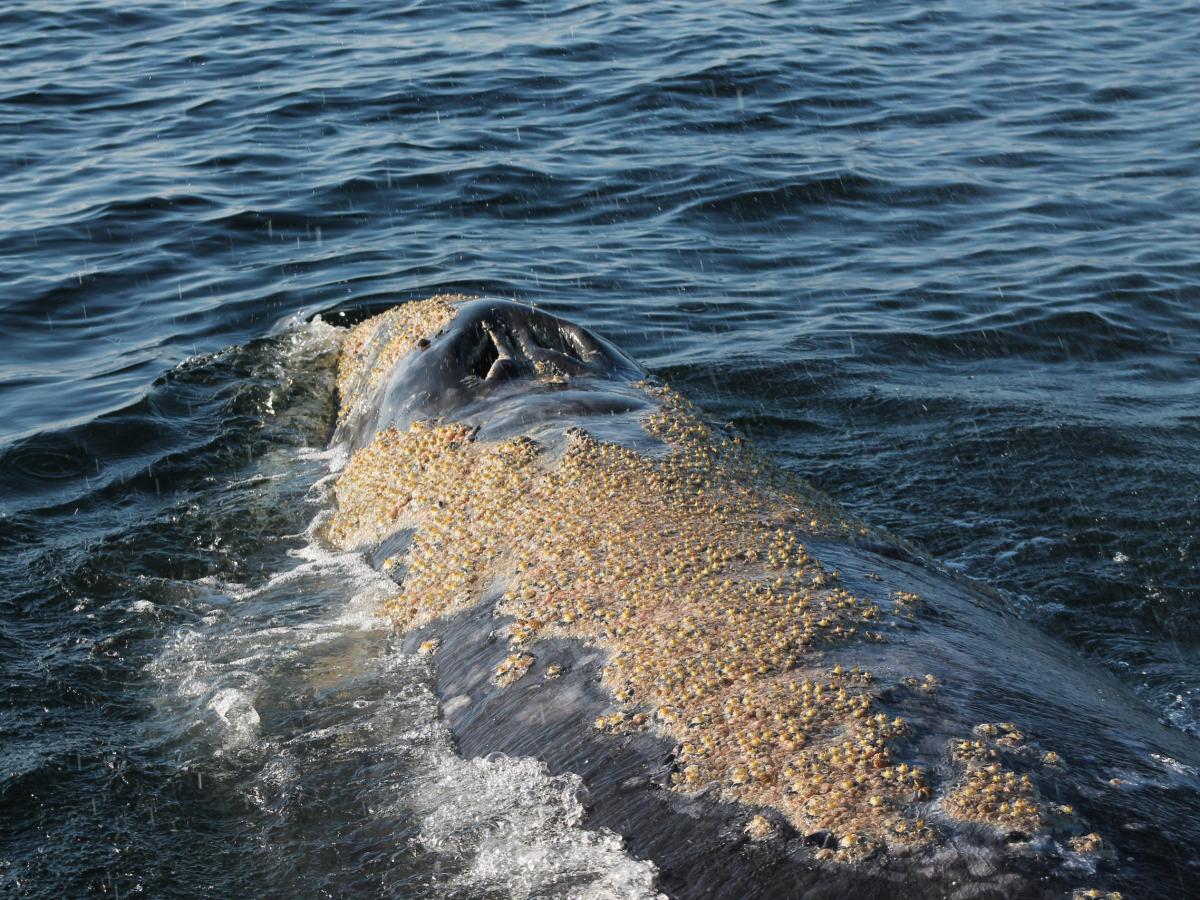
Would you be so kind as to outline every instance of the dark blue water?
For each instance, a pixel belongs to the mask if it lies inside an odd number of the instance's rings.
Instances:
[[[438,741],[416,682],[396,694],[390,638],[365,610],[328,612],[352,560],[317,563],[305,529],[322,507],[334,343],[319,323],[443,290],[521,297],[595,328],[859,513],[1005,591],[1028,619],[1124,676],[1169,723],[1200,738],[1200,14],[1193,3],[589,3],[9,2],[0,11],[0,891],[20,896],[302,894],[517,896],[581,889],[628,895],[641,875],[578,834],[579,867],[510,880],[430,825],[430,803],[395,801],[423,776],[436,787],[447,773],[408,751]],[[535,858],[547,839],[506,820],[494,827]],[[560,832],[571,806],[547,800],[545,819]]]

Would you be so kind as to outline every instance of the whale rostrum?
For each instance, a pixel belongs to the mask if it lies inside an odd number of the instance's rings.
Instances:
[[[1196,747],[1191,739],[1162,725],[1125,685],[1017,618],[997,595],[952,575],[911,547],[869,528],[655,379],[609,342],[561,318],[511,302],[438,296],[393,307],[349,330],[337,371],[340,409],[334,440],[350,451],[324,537],[338,547],[364,551],[397,585],[387,608],[409,647],[432,657],[443,713],[463,754],[525,754],[581,776],[590,793],[590,822],[619,832],[632,852],[658,865],[662,890],[677,897],[1106,896],[1158,886],[1153,896],[1185,896],[1197,846]]]

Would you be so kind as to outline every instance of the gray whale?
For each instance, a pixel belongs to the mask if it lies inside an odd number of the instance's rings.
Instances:
[[[327,539],[361,551],[398,585],[392,612],[410,650],[432,654],[444,717],[465,757],[499,753],[538,757],[553,771],[578,773],[589,791],[589,824],[621,834],[631,852],[658,865],[661,890],[678,897],[950,897],[1193,896],[1200,879],[1200,753],[1193,740],[1167,727],[1123,683],[1017,618],[993,592],[950,574],[915,549],[859,523],[654,380],[612,344],[561,318],[505,301],[434,298],[394,308],[356,326],[346,337],[339,369],[340,414],[333,441],[349,450]]]

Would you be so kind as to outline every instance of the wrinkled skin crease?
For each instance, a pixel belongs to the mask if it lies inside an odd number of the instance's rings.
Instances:
[[[1200,754],[1193,739],[1167,728],[1123,683],[1013,616],[995,596],[882,538],[854,542],[800,535],[806,546],[853,593],[874,598],[912,591],[924,599],[885,643],[856,642],[813,652],[813,664],[861,665],[878,679],[880,706],[910,723],[912,738],[902,748],[906,760],[927,770],[934,793],[928,814],[942,835],[934,845],[908,854],[880,854],[844,865],[814,860],[823,836],[798,834],[774,815],[778,837],[750,843],[741,828],[755,811],[722,801],[712,790],[691,795],[668,789],[674,746],[654,733],[600,734],[590,724],[613,704],[598,678],[604,652],[563,638],[540,641],[532,670],[510,688],[496,687],[491,674],[509,651],[489,601],[408,634],[407,647],[438,636],[437,684],[446,717],[465,756],[497,752],[538,756],[554,770],[581,774],[593,798],[589,823],[622,833],[631,851],[659,865],[662,889],[674,896],[929,896],[1062,897],[1094,885],[1136,896],[1182,897],[1199,876],[1200,806],[1196,799]],[[597,438],[655,454],[663,448],[641,425],[654,400],[632,383],[646,376],[643,369],[606,341],[555,317],[513,303],[478,301],[464,304],[450,324],[405,355],[371,392],[342,398],[349,406],[334,441],[359,450],[383,428],[432,419],[463,422],[478,429],[477,440],[495,440],[524,433],[553,448],[569,426],[581,427]],[[975,725],[1016,722],[1028,746],[1024,761],[1053,749],[1065,764],[1034,772],[1043,800],[1075,807],[1079,825],[1029,840],[938,816],[939,795],[954,774],[947,752],[949,741],[971,736]],[[1075,854],[1065,839],[1086,829],[1103,835],[1103,853]],[[405,547],[407,535],[400,532],[369,550],[376,566]],[[939,686],[930,692],[904,684],[904,679],[930,674]],[[544,679],[550,664],[561,666],[563,677]]]

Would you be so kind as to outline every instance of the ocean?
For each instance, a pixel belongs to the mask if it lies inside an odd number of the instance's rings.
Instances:
[[[438,715],[426,661],[405,653],[378,611],[381,579],[355,555],[336,553],[313,535],[329,509],[337,327],[404,300],[454,291],[530,302],[596,331],[860,517],[925,549],[955,571],[997,588],[1021,617],[1121,678],[1170,726],[1200,741],[1200,13],[1188,2],[987,3],[594,2],[99,2],[8,0],[0,13],[0,895],[19,897],[627,897],[655,895],[654,865],[629,853],[616,833],[590,829],[579,783],[525,758],[460,759]],[[1183,866],[1200,848],[1178,846]]]

